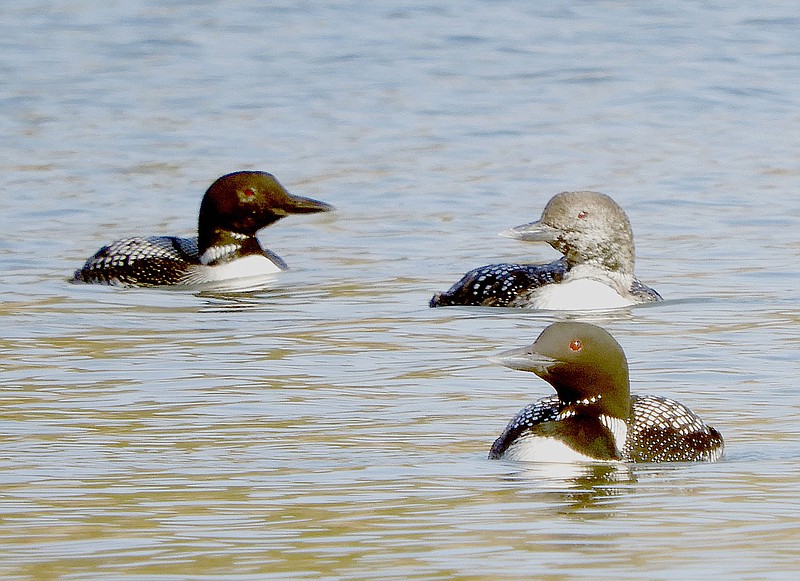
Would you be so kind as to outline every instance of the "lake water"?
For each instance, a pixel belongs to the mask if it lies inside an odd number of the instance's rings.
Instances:
[[[0,418],[0,576],[6,579],[674,579],[678,578],[793,579],[800,568],[800,62],[798,6],[791,1],[625,2],[326,2],[118,2],[17,0],[4,6],[0,26],[0,167],[0,312],[3,397]],[[696,411],[727,438],[721,463],[617,467],[524,465],[486,459],[489,446],[519,408],[552,390],[535,376],[492,365],[487,357],[531,341],[558,313],[472,308],[427,309],[427,300],[473,267],[492,262],[552,260],[552,248],[498,237],[500,230],[535,219],[553,193],[590,188],[610,194],[628,211],[637,239],[637,275],[667,298],[664,303],[588,317],[618,337],[630,360],[634,392],[673,396]],[[271,170],[291,192],[333,203],[338,212],[288,218],[262,232],[260,239],[293,267],[262,293],[227,295],[69,285],[65,279],[102,244],[129,235],[193,234],[201,195],[217,176],[240,169]]]

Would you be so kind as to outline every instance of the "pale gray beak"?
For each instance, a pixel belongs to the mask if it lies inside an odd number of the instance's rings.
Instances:
[[[532,351],[532,345],[527,347],[517,348],[505,351],[489,358],[489,360],[512,369],[537,373],[544,372],[558,360]]]
[[[502,236],[523,241],[529,241],[552,242],[558,239],[560,232],[559,230],[543,223],[539,220],[531,223],[521,225],[504,231],[499,234]]]

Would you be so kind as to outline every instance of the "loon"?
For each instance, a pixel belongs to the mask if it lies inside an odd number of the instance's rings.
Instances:
[[[477,268],[467,273],[446,292],[436,293],[430,301],[430,307],[461,305],[513,307],[559,310],[586,310],[619,308],[641,303],[663,300],[659,293],[640,282],[634,275],[634,241],[629,220],[623,209],[607,195],[590,191],[560,192],[547,203],[539,220],[512,228],[500,235],[524,241],[544,241],[564,255],[549,264],[493,264]]]
[[[587,323],[566,321],[553,323],[545,329],[531,346],[504,352],[495,358],[497,362],[513,369],[533,372],[553,386],[557,394],[539,400],[521,410],[491,447],[489,458],[530,461],[566,462],[581,461],[662,462],[687,461],[716,461],[723,455],[723,436],[681,403],[663,397],[630,395],[627,359],[619,343],[604,329]]]
[[[73,275],[72,282],[92,283],[133,287],[144,287],[174,285],[216,285],[236,287],[236,281],[253,280],[288,269],[286,263],[271,251],[263,249],[256,236],[257,231],[289,215],[321,212],[333,210],[331,205],[313,199],[290,195],[271,173],[256,171],[239,171],[219,177],[207,190],[200,205],[197,237],[187,238],[172,236],[135,237],[118,240],[100,249]]]

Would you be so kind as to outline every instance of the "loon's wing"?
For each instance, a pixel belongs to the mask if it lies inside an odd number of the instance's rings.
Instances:
[[[632,413],[626,445],[625,455],[635,462],[690,461],[715,461],[722,455],[724,446],[722,435],[715,429],[705,424],[697,415],[682,404],[668,398],[653,396],[632,396]]]
[[[102,248],[85,262],[83,267],[75,272],[73,281],[79,282],[109,284],[127,286],[158,286],[168,284],[175,284],[181,281],[188,267],[199,263],[196,239],[167,236],[135,237],[118,240]]]
[[[494,264],[477,268],[465,274],[462,279],[445,292],[435,294],[429,304],[433,307],[461,305],[474,306],[507,306],[522,292],[540,287],[546,284],[560,282],[567,270],[566,259],[562,258],[548,264],[540,265],[514,264]]]

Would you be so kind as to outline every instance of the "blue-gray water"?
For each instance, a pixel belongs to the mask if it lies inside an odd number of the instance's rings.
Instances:
[[[314,3],[25,1],[4,4],[0,21],[0,268],[2,392],[0,417],[0,576],[9,579],[491,579],[792,578],[800,568],[800,273],[800,20],[795,2],[476,2]],[[667,302],[594,318],[620,339],[631,363],[634,392],[671,396],[689,405],[726,437],[727,455],[719,464],[570,468],[487,461],[488,447],[516,411],[551,388],[533,376],[492,365],[486,357],[532,340],[557,314],[495,309],[427,309],[427,300],[472,268],[489,262],[552,259],[551,248],[499,238],[496,232],[536,218],[550,196],[566,189],[595,189],[611,194],[628,212],[636,234],[638,276],[663,294]],[[272,171],[290,191],[334,203],[337,213],[290,217],[261,233],[261,241],[293,266],[268,292],[228,296],[68,285],[66,277],[103,243],[132,234],[193,234],[201,193],[219,174],[250,168]]]

